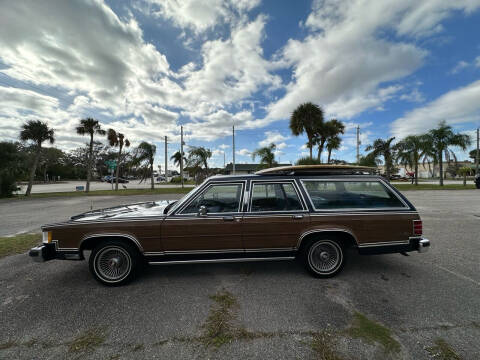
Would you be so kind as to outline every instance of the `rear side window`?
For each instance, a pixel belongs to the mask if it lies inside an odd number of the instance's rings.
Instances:
[[[282,211],[303,210],[303,208],[297,193],[292,183],[282,183],[268,184],[254,183],[251,198],[251,212]]]
[[[398,197],[378,181],[331,181],[309,180],[303,180],[302,182],[312,201],[313,205],[316,210],[345,209],[370,209],[393,208],[405,208],[405,206]]]

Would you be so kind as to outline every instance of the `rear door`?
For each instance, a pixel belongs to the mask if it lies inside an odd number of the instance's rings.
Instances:
[[[247,211],[243,219],[243,242],[247,257],[274,256],[281,256],[291,252],[296,245],[301,234],[308,225],[309,217],[306,205],[294,180],[283,180],[267,181],[257,180],[251,182],[249,191]]]

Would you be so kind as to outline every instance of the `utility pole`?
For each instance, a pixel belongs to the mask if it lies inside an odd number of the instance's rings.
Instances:
[[[183,143],[184,145],[183,138],[183,126],[181,126],[181,138],[180,161],[180,170],[181,182],[182,188],[184,188],[184,184],[183,167]]]
[[[223,160],[223,167],[225,170],[226,164],[226,157],[225,148],[223,151],[224,162]]]
[[[233,149],[232,158],[232,165],[233,175],[235,175],[235,133],[234,124],[232,127],[232,151]]]
[[[360,146],[360,129],[359,125],[357,125],[356,132],[356,159],[357,165],[359,164],[360,156],[359,148]]]
[[[168,157],[167,140],[167,136],[165,136],[165,171],[165,180],[167,184],[168,182],[168,172],[167,167]]]
[[[479,166],[480,150],[479,146],[480,140],[480,128],[477,128],[477,139],[476,156],[476,175],[480,174],[479,173]]]

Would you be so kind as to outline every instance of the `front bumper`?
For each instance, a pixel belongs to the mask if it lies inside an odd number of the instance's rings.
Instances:
[[[34,261],[39,262],[43,262],[51,260],[56,258],[56,252],[55,245],[51,243],[46,243],[48,244],[43,244],[33,248],[29,250],[29,256],[32,257]]]

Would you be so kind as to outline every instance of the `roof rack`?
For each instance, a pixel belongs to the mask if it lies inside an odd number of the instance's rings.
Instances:
[[[346,165],[294,165],[290,166],[284,166],[265,169],[256,172],[255,174],[262,175],[312,175],[316,174],[327,175],[373,175],[377,173],[377,169],[373,167]]]

